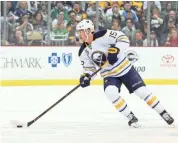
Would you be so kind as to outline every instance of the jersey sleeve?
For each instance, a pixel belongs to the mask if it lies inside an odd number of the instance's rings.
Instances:
[[[115,47],[119,48],[120,50],[119,54],[121,55],[125,54],[125,53],[129,47],[130,46],[130,42],[127,36],[122,32],[120,32],[121,35],[117,38],[116,42]]]
[[[79,52],[79,54],[78,55],[81,62],[81,64],[83,67],[83,73],[89,73],[91,75],[94,71],[95,73],[96,69],[95,65],[90,59],[88,54],[90,54],[86,51],[85,46],[83,43],[80,49]]]
[[[111,30],[107,30],[106,34],[102,37],[99,40],[98,38],[98,42],[96,42],[94,47],[97,47],[94,50],[96,51],[97,50],[101,51],[105,53],[107,53],[108,49],[108,48],[112,47],[116,47],[119,48],[119,52],[120,50],[119,54],[121,55],[124,54],[127,49],[128,47],[129,49],[130,43],[130,42],[128,38],[123,32],[119,31]]]

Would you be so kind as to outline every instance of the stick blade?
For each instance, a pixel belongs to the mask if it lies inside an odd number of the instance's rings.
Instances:
[[[14,126],[12,127],[21,128],[26,128],[27,127],[27,123],[18,121],[16,120],[12,120],[11,119],[10,124]]]

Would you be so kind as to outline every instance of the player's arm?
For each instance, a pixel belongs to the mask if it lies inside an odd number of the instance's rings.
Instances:
[[[108,48],[108,62],[113,65],[113,64],[117,62],[118,58],[118,57],[122,56],[130,45],[130,42],[128,38],[123,32],[119,31],[117,31],[109,30],[108,37],[108,42],[109,42],[111,46],[112,47]]]
[[[81,64],[83,67],[83,72],[80,77],[80,81],[81,87],[86,87],[90,85],[91,78],[89,78],[92,73],[96,71],[96,69],[94,63],[91,62],[88,55],[87,56],[87,52],[83,49],[86,48],[82,45],[79,51],[79,59],[80,57]]]
[[[100,67],[103,67],[108,65],[108,63],[112,65],[117,62],[119,57],[120,57],[124,54],[125,54],[126,49],[129,47],[130,43],[128,38],[123,32],[111,30],[107,30],[106,34],[96,42],[95,43],[94,48],[92,50],[92,59],[95,63],[97,65]]]
[[[79,51],[79,56],[81,63],[81,64],[83,68],[83,73],[87,73],[91,75],[92,73],[96,71],[96,69],[94,63],[89,59],[89,55],[86,54],[88,53],[84,50],[80,51],[82,52]]]

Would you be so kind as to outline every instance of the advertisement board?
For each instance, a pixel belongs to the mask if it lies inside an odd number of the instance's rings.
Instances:
[[[141,75],[144,79],[178,79],[178,73],[177,75],[178,70],[178,66],[177,68],[178,62],[178,49],[176,48],[131,48],[127,50],[127,55],[132,55],[133,59],[129,59],[134,63],[135,68]]]
[[[67,79],[76,78],[80,76],[80,72],[82,72],[82,67],[80,63],[78,56],[77,58],[78,53],[78,49],[72,48],[28,48],[22,47],[24,48],[7,48],[3,49],[3,54],[0,55],[0,68],[2,72],[1,77],[2,80],[13,80],[34,79]]]
[[[79,47],[42,47],[7,47],[2,47],[0,53],[0,64],[1,76],[0,74],[1,82],[1,86],[36,85],[74,85],[78,84],[78,80],[82,71],[82,66],[80,61],[78,57],[78,53]],[[135,68],[140,74],[147,84],[178,84],[178,48],[157,48],[145,47],[139,48],[133,47],[128,49],[126,53],[128,58],[133,64]],[[102,83],[102,80],[98,74],[93,83],[94,84],[98,85]]]

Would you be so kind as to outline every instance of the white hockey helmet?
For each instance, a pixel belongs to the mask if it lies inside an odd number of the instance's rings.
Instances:
[[[94,25],[92,21],[88,19],[85,19],[83,20],[77,24],[76,28],[77,32],[79,30],[84,30],[85,31],[89,29],[92,31],[90,32],[94,32]]]

